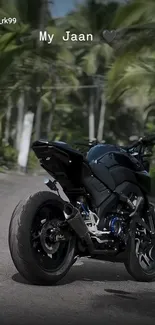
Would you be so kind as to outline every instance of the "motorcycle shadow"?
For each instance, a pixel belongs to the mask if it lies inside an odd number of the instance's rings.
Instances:
[[[77,281],[92,282],[103,282],[107,281],[112,282],[121,282],[134,280],[132,278],[127,272],[124,266],[124,264],[120,263],[105,262],[101,262],[96,260],[84,259],[80,259],[75,263],[65,277],[55,285],[57,286],[64,285],[73,283]],[[17,273],[12,276],[13,281],[23,284],[30,284],[18,273]]]
[[[108,310],[110,306],[114,306],[115,310],[120,311],[119,316],[115,321],[115,325],[123,324],[130,325],[153,325],[154,321],[155,311],[154,313],[155,305],[155,292],[150,292],[146,290],[138,292],[134,292],[133,290],[129,292],[122,290],[108,289],[104,289],[105,294],[100,294],[93,297],[92,307],[96,310]]]

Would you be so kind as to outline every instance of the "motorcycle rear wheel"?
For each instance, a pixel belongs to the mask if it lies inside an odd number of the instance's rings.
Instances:
[[[69,270],[73,263],[75,254],[75,236],[70,236],[68,240],[63,242],[54,242],[54,235],[52,235],[58,227],[59,223],[63,222],[63,200],[53,193],[46,191],[40,191],[19,202],[12,215],[9,228],[9,235],[8,237],[10,253],[15,266],[20,274],[29,282],[33,284],[46,285],[50,285],[55,284],[63,278]]]

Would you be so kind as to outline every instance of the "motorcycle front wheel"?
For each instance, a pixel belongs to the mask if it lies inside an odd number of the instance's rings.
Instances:
[[[127,246],[127,254],[125,262],[125,266],[128,272],[136,281],[145,282],[150,282],[155,281],[155,239],[151,237],[149,233],[145,228],[139,227],[135,225],[135,227],[134,231],[130,234]]]
[[[9,228],[9,248],[13,262],[19,273],[29,282],[33,284],[46,285],[51,285],[56,283],[62,279],[69,270],[73,263],[75,254],[75,237],[70,234],[66,239],[63,235],[63,233],[60,227],[64,220],[63,209],[63,200],[53,193],[46,191],[40,191],[30,196],[25,200],[19,202],[12,215]]]

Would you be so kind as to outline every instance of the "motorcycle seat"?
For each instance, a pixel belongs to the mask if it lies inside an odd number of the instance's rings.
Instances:
[[[39,139],[41,140],[37,140],[34,144],[33,142],[33,147],[42,146],[51,146],[55,147],[59,149],[63,149],[63,151],[66,151],[64,152],[72,155],[76,155],[76,156],[85,160],[84,157],[81,152],[77,150],[72,148],[71,146],[64,142],[58,141],[51,141],[45,140]]]

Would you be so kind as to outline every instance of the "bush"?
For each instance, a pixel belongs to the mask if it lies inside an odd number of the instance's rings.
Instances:
[[[150,170],[151,182],[151,193],[154,197],[155,195],[155,165],[153,165]]]
[[[10,169],[12,169],[16,167],[17,165],[18,152],[12,147],[10,145],[6,146],[1,144],[0,149],[0,172],[3,171],[3,168]],[[30,151],[28,159],[28,163],[27,167],[29,171],[30,170],[36,169],[39,165],[39,162],[33,151]]]
[[[1,144],[0,151],[0,166],[3,166],[8,168],[9,169],[14,168],[16,166],[17,160],[17,151],[9,145],[8,146],[2,145]]]
[[[38,168],[39,166],[39,162],[33,151],[30,151],[28,159],[28,163],[27,168],[29,170],[33,170]]]

